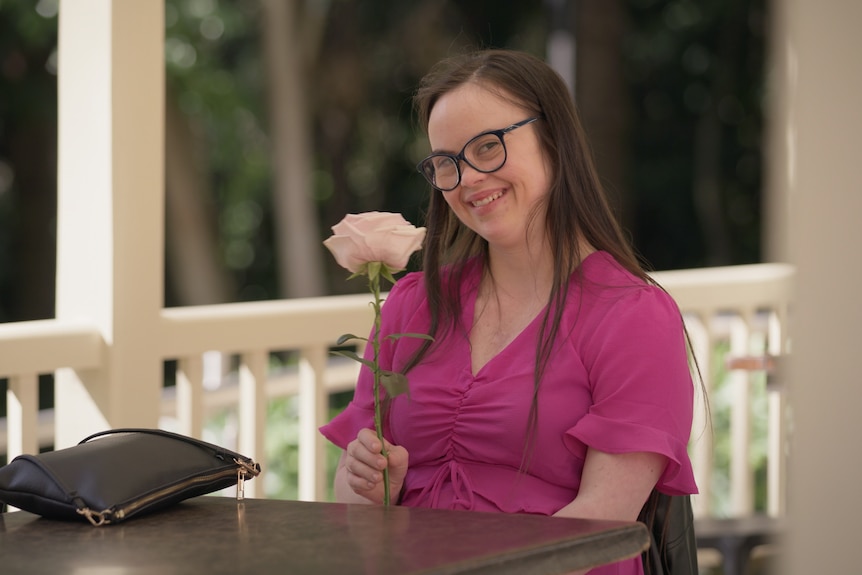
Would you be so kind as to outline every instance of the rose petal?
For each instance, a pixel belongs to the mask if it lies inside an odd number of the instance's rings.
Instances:
[[[357,249],[356,243],[348,236],[332,236],[323,242],[335,258],[337,263],[352,273],[356,273],[362,266],[367,261],[356,257]]]
[[[421,248],[426,232],[425,228],[417,228],[408,222],[399,214],[384,212],[369,212],[360,214],[349,214],[332,228],[334,235],[323,243],[334,255],[338,263],[355,274],[365,264],[376,261],[384,264],[393,272],[404,270],[411,254]]]

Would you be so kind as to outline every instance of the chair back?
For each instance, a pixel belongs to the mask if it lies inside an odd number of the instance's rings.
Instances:
[[[698,575],[697,556],[697,545],[694,528],[694,520],[690,496],[670,496],[653,490],[637,519],[646,524],[650,532],[651,540],[650,548],[642,554],[645,575]]]

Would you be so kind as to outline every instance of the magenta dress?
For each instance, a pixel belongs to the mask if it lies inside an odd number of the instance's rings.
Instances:
[[[512,513],[553,514],[577,497],[587,446],[607,453],[656,452],[668,459],[657,485],[659,491],[672,495],[697,493],[687,449],[691,428],[694,390],[688,366],[682,321],[676,303],[661,289],[646,285],[623,269],[607,252],[593,252],[578,268],[584,281],[572,283],[555,348],[544,374],[538,398],[538,424],[531,447],[525,445],[532,394],[536,345],[542,313],[503,350],[476,373],[472,373],[470,347],[465,326],[471,326],[480,268],[475,264],[462,281],[463,316],[460,325],[439,340],[423,362],[408,373],[411,394],[395,397],[384,429],[388,440],[408,449],[410,463],[400,504],[410,506]],[[427,333],[429,316],[421,272],[401,277],[383,305],[381,333]],[[362,369],[352,403],[320,431],[332,442],[344,449],[362,428],[373,428],[372,378],[369,369]],[[416,338],[382,339],[380,365],[399,372],[421,342]],[[640,557],[592,570],[591,574],[642,574]],[[527,473],[520,471],[526,448],[530,453]]]

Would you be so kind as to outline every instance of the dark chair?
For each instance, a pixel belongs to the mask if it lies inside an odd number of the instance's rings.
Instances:
[[[670,496],[654,490],[642,509],[638,519],[648,527],[651,537],[650,548],[642,554],[645,575],[698,575],[697,552],[697,544],[690,496]]]

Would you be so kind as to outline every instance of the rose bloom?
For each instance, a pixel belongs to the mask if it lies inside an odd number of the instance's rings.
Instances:
[[[405,220],[400,214],[384,212],[367,212],[359,214],[349,214],[332,228],[334,235],[323,242],[336,259],[337,263],[352,273],[361,272],[369,262],[380,262],[387,266],[392,273],[405,269],[411,254],[421,248],[426,232],[424,227],[416,227]]]

